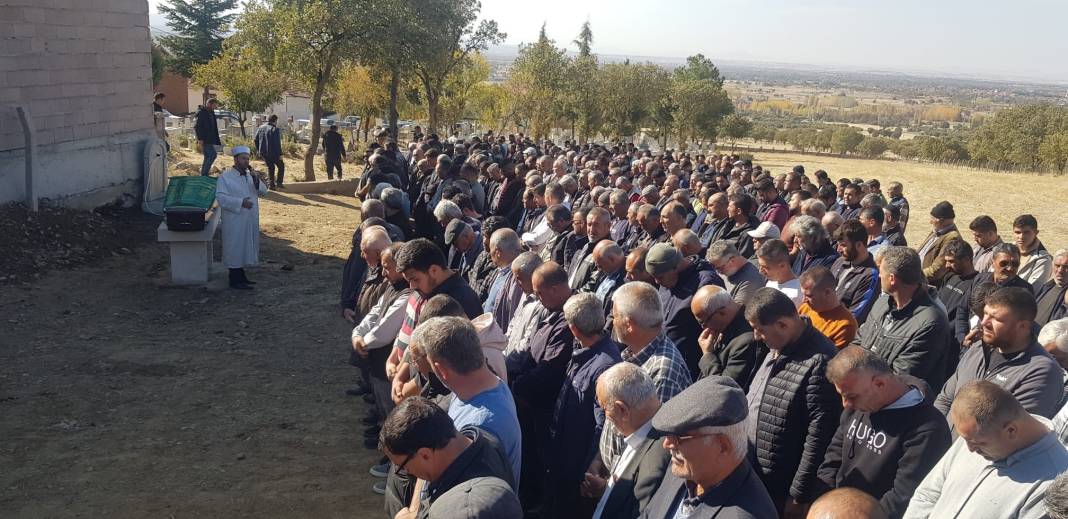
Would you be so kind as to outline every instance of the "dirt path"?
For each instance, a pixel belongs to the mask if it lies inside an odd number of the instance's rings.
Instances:
[[[0,509],[4,517],[380,517],[381,497],[371,493],[367,469],[378,453],[362,448],[359,424],[366,404],[343,394],[355,375],[345,352],[348,329],[335,310],[340,272],[358,214],[352,197],[275,194],[262,203],[262,268],[249,271],[258,288],[249,293],[217,289],[166,288],[167,249],[147,240],[127,254],[74,270],[54,272],[27,286],[0,286],[0,478]]]

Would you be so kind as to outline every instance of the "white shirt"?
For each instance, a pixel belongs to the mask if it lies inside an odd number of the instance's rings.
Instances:
[[[543,213],[540,220],[530,232],[523,233],[521,237],[522,242],[529,247],[532,252],[538,253],[544,245],[554,233],[550,227],[547,219]]]
[[[624,437],[625,447],[610,475],[604,492],[591,519],[600,519],[603,509],[615,483],[622,475],[623,472],[633,459],[637,453],[637,448],[647,439],[652,427],[650,419],[632,434]]]
[[[799,308],[803,302],[803,295],[801,289],[799,278],[794,278],[781,284],[775,281],[767,280],[766,287],[774,288],[785,294],[791,299],[797,308]]]

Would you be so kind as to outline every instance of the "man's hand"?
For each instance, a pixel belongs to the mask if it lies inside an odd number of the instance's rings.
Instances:
[[[399,405],[404,398],[403,391],[404,386],[404,382],[398,378],[394,378],[391,387],[391,397],[395,404]]]
[[[797,502],[794,498],[788,498],[785,504],[783,518],[786,519],[805,519],[809,508],[810,504]]]
[[[580,485],[580,493],[585,497],[595,499],[600,499],[604,492],[607,486],[607,481],[606,479],[588,472],[584,474],[584,478]]]
[[[367,358],[369,353],[366,347],[366,345],[362,337],[352,337],[352,345],[355,352],[363,358]]]
[[[355,319],[356,315],[353,309],[346,308],[342,310],[342,315],[344,319],[351,323],[356,323]]]
[[[967,347],[974,342],[982,338],[982,328],[983,327],[979,326],[969,331],[964,340],[962,346]]]
[[[396,376],[398,369],[398,364],[388,359],[385,368],[387,379],[394,380]]]
[[[242,207],[247,209],[251,209],[253,206],[250,198],[247,197],[243,199],[242,203]]]
[[[719,333],[716,333],[709,329],[704,329],[698,339],[700,349],[705,353],[710,353],[714,346],[720,335]]]
[[[394,519],[415,519],[417,516],[416,512],[406,507],[398,511]]]

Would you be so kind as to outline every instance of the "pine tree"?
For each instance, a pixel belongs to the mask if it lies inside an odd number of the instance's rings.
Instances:
[[[186,77],[190,77],[195,66],[204,64],[221,53],[223,41],[237,13],[233,12],[238,6],[238,0],[170,0],[159,5],[159,10],[167,19],[167,24],[174,34],[161,37],[160,42],[168,52],[167,68]]]

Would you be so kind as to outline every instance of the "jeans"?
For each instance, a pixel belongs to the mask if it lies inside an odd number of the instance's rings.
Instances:
[[[342,179],[342,164],[340,158],[334,160],[326,160],[326,168],[328,179],[333,179],[333,172],[336,167],[337,173],[337,177],[339,180]]]
[[[281,157],[270,159],[264,159],[268,169],[269,181],[270,182],[269,187],[273,188],[277,185],[283,185],[284,183],[285,165]],[[277,181],[275,175],[275,169],[277,165],[278,172]]]
[[[201,172],[201,176],[210,176],[211,168],[217,156],[216,146],[205,142],[202,147],[204,157]]]

